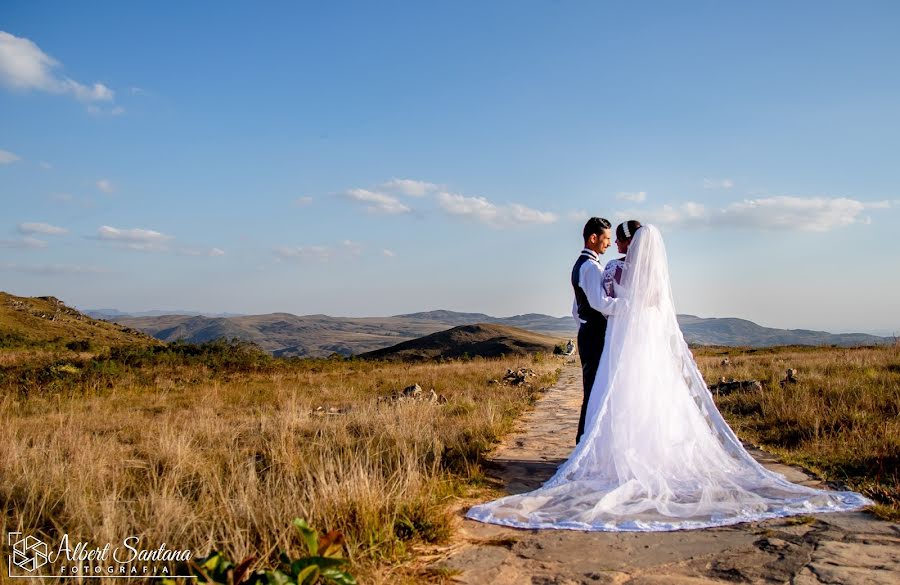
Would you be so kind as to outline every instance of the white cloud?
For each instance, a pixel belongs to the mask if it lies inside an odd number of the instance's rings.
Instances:
[[[734,183],[731,179],[727,178],[721,179],[716,179],[704,178],[703,183],[703,187],[706,189],[730,189],[734,187]]]
[[[352,189],[347,191],[343,194],[347,199],[367,204],[367,209],[370,213],[389,214],[400,214],[412,212],[411,208],[403,204],[395,197],[387,194],[361,189]]]
[[[276,248],[275,253],[280,259],[291,260],[302,260],[306,259],[325,260],[329,259],[333,253],[329,247],[316,245],[314,246],[305,246],[283,247]]]
[[[387,257],[395,257],[396,253],[391,250],[387,249],[383,249],[385,250],[382,250],[382,254]]]
[[[101,191],[107,194],[112,194],[115,190],[115,188],[110,180],[102,178],[95,182],[97,188]]]
[[[18,224],[17,228],[20,234],[30,235],[38,233],[52,235],[64,234],[68,232],[67,229],[45,223],[37,222],[25,222]]]
[[[53,168],[51,164],[48,162],[44,161],[40,161],[39,165],[40,165],[42,169],[49,170]]]
[[[508,214],[509,221],[513,224],[548,224],[556,222],[558,217],[555,213],[536,210],[515,203],[507,205],[503,213]]]
[[[558,218],[556,214],[532,209],[516,203],[499,206],[483,197],[470,197],[446,192],[442,192],[437,195],[438,205],[448,214],[471,219],[498,228],[520,225],[539,224],[547,224],[555,222]]]
[[[113,102],[114,92],[108,87],[101,83],[86,85],[64,76],[57,76],[53,70],[60,66],[59,62],[46,54],[31,40],[0,31],[0,83],[12,89],[21,91],[36,90],[59,94],[67,94],[84,103],[101,102]]]
[[[496,218],[499,212],[498,207],[483,197],[467,197],[462,195],[443,192],[437,195],[439,205],[450,214],[469,217],[487,223],[493,222]]]
[[[0,149],[0,165],[10,164],[20,160],[20,157],[13,153],[2,149]]]
[[[121,229],[104,225],[99,228],[97,234],[96,238],[105,241],[137,250],[150,251],[168,251],[168,247],[167,242],[175,238],[154,230],[143,229],[139,228],[125,229]]]
[[[0,270],[12,271],[29,274],[44,275],[73,275],[88,274],[95,275],[108,273],[109,271],[99,267],[75,265],[21,265],[13,263],[0,264]]]
[[[313,201],[313,198],[309,196],[303,196],[295,198],[293,202],[295,206],[302,207],[310,205]]]
[[[642,210],[628,210],[614,214],[617,220],[622,221],[633,219],[637,219],[643,223],[655,224],[666,226],[695,226],[706,225],[709,220],[709,212],[701,203],[689,202],[674,206],[668,204],[658,208]]]
[[[639,192],[620,192],[616,194],[616,199],[637,202],[642,202],[646,200],[646,192],[641,191]]]
[[[334,258],[346,258],[348,254],[352,256],[358,256],[362,254],[363,250],[363,246],[361,243],[349,240],[344,240],[338,244],[332,245],[284,246],[275,249],[275,253],[278,258],[282,260],[292,260],[296,261],[307,260],[315,260],[324,261]]]
[[[7,239],[0,240],[0,248],[12,248],[35,249],[45,248],[48,246],[47,242],[38,239],[31,236],[27,236],[20,239],[15,239],[11,240]]]
[[[382,187],[388,190],[398,192],[407,196],[422,197],[431,192],[438,190],[441,186],[427,182],[409,179],[397,179],[395,178],[383,183]]]
[[[361,243],[348,240],[344,240],[342,243],[342,250],[355,256],[359,256],[362,252],[363,249]]]
[[[867,222],[867,218],[861,216],[862,212],[872,205],[849,198],[840,198],[777,196],[733,203],[721,211],[724,223],[744,227],[756,227],[770,229],[797,229],[807,231],[826,231],[859,223]],[[877,202],[875,206],[881,206],[885,202]]]
[[[181,247],[176,250],[177,254],[188,256],[199,256],[216,257],[225,255],[225,252],[219,248],[195,248]]]
[[[206,247],[190,245],[174,244],[175,237],[155,230],[138,228],[124,229],[104,225],[97,229],[97,235],[88,238],[103,241],[112,246],[142,251],[174,253],[178,255],[200,257],[217,257],[225,255],[225,251],[216,247]]]
[[[889,201],[864,202],[848,198],[773,196],[734,202],[718,209],[708,209],[700,203],[688,202],[676,206],[666,205],[660,208],[644,210],[630,210],[616,214],[620,219],[638,217],[642,222],[668,226],[691,227],[701,226],[712,227],[732,227],[773,230],[791,230],[824,232],[858,223],[869,223],[871,219],[863,215],[864,210],[892,207]]]

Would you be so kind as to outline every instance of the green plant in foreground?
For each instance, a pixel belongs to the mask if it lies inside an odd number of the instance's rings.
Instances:
[[[214,550],[206,557],[189,561],[188,570],[198,577],[196,583],[208,583],[226,585],[308,585],[326,584],[331,585],[357,585],[356,579],[343,568],[349,561],[342,556],[343,536],[340,531],[332,531],[320,536],[304,519],[296,518],[291,522],[298,530],[307,550],[307,555],[293,559],[283,550],[279,554],[280,565],[274,569],[261,569],[249,574],[248,569],[257,558],[253,556],[247,557],[238,564],[233,563],[226,553]],[[175,585],[175,581],[166,579],[163,585]]]

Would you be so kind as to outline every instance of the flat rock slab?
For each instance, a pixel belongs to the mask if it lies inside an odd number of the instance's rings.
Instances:
[[[600,584],[633,585],[701,585],[717,583],[790,583],[798,585],[833,585],[900,584],[900,525],[881,521],[863,512],[812,515],[700,530],[649,533],[629,532],[617,533],[562,530],[521,530],[464,519],[465,509],[459,509],[459,525],[450,548],[430,567],[457,583],[501,585]],[[548,480],[573,449],[582,397],[581,372],[575,360],[566,362],[559,381],[519,423],[516,430],[494,452],[487,472],[511,494],[535,489]],[[821,488],[819,480],[801,469],[782,464],[770,454],[752,448],[751,453],[768,468],[785,475],[790,481]]]

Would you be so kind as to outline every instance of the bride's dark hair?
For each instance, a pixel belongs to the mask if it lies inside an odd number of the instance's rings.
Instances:
[[[619,240],[631,239],[635,233],[642,225],[638,220],[629,220],[618,225],[616,229],[616,235]]]

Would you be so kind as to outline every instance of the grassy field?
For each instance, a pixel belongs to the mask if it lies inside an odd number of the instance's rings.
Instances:
[[[108,359],[89,359],[85,354],[37,352],[10,361],[0,371],[0,503],[4,510],[0,532],[16,530],[53,540],[61,533],[92,542],[120,542],[127,534],[204,554],[211,549],[224,550],[235,562],[255,554],[261,567],[273,564],[279,549],[298,550],[301,544],[289,521],[295,517],[305,518],[316,528],[343,531],[353,572],[364,583],[421,582],[408,566],[416,545],[439,541],[449,534],[451,502],[481,490],[479,459],[556,376],[560,362],[550,358],[472,360],[412,365],[340,360],[276,360],[248,349],[221,345],[203,350],[187,345],[169,349],[120,350]],[[377,398],[416,383],[447,397],[446,404],[412,401],[395,404],[377,403]],[[537,371],[534,385],[514,387],[487,384],[489,380],[521,366]],[[339,414],[315,413],[318,407],[339,409]]]
[[[740,437],[779,455],[787,461],[804,466],[826,480],[841,482],[881,503],[874,511],[884,517],[900,521],[900,345],[869,348],[825,348],[791,347],[765,349],[697,348],[693,352],[709,385],[725,377],[739,380],[756,379],[763,383],[763,391],[742,391],[719,397],[717,403],[724,416]],[[797,370],[796,383],[781,384],[789,367]],[[722,365],[727,356],[730,364]]]
[[[353,571],[364,583],[417,583],[429,577],[414,570],[416,550],[446,538],[451,528],[450,508],[463,499],[485,498],[490,494],[478,461],[555,378],[560,362],[548,356],[403,364],[349,360],[281,360],[241,345],[215,343],[202,346],[175,344],[165,347],[114,348],[98,357],[84,351],[32,347],[0,350],[0,502],[4,509],[0,532],[16,530],[52,539],[61,533],[92,542],[119,542],[126,534],[195,551],[224,550],[234,561],[257,555],[256,567],[273,566],[279,550],[298,551],[302,545],[289,520],[303,517],[322,530],[342,530]],[[874,348],[694,349],[709,384],[725,378],[761,380],[764,389],[740,391],[716,398],[720,408],[741,437],[882,502],[875,512],[892,519],[900,517],[900,347]],[[376,400],[415,383],[447,397],[446,404],[412,401],[392,405]],[[532,386],[510,387],[487,383],[518,367],[532,368],[539,374]],[[797,369],[797,383],[780,385],[786,368]]]

